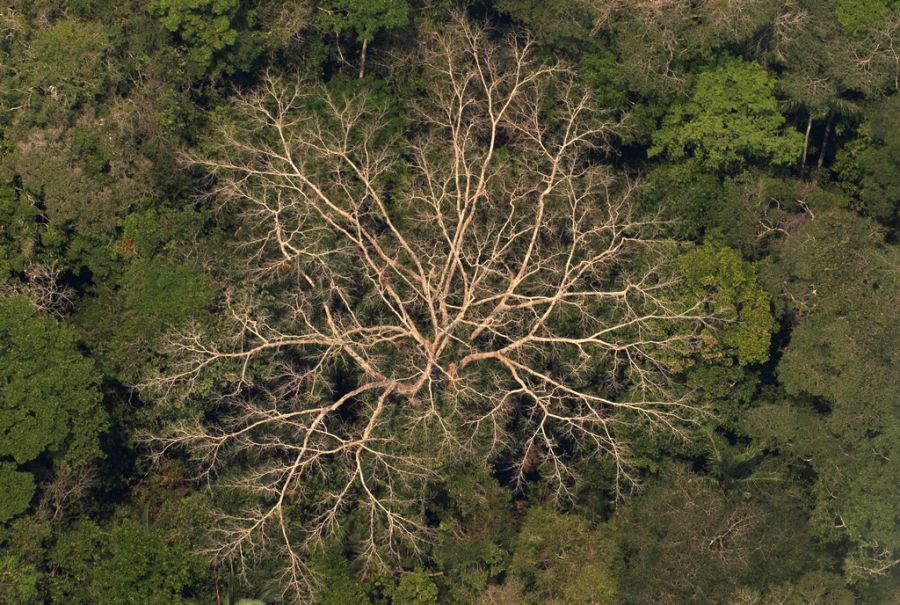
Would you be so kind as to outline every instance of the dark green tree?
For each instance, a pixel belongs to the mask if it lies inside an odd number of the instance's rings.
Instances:
[[[96,603],[100,605],[165,605],[188,602],[186,591],[203,576],[207,565],[203,559],[190,551],[188,544],[175,532],[164,532],[162,528],[129,519],[124,519],[115,523],[106,531],[92,521],[81,521],[60,535],[50,554],[50,564],[54,572],[50,580],[50,594],[53,602]]]
[[[381,30],[402,27],[409,22],[409,5],[407,0],[329,0],[324,4],[328,14],[322,18],[322,26],[338,35],[350,31],[357,42],[361,43],[359,66],[359,77],[365,76],[365,65],[368,46]]]
[[[625,559],[621,588],[623,602],[637,604],[725,603],[741,585],[757,583],[764,577],[769,581],[785,581],[804,571],[814,557],[815,550],[805,526],[806,522],[801,499],[789,493],[765,493],[749,498],[726,493],[705,478],[680,467],[666,469],[661,479],[650,484],[645,491],[622,507],[615,520]]]
[[[838,154],[834,166],[843,186],[854,198],[854,206],[864,214],[877,219],[894,229],[900,226],[900,152],[900,96],[893,95],[867,108],[858,138],[846,145]]]
[[[4,523],[28,509],[36,488],[32,473],[17,471],[17,464],[10,462],[1,462],[0,467],[0,523]]]
[[[0,283],[6,280],[12,273],[25,271],[26,262],[33,258],[37,241],[38,228],[37,223],[38,212],[10,185],[0,186]]]
[[[796,324],[778,367],[778,376],[794,402],[765,406],[752,413],[760,435],[785,452],[805,460],[816,473],[814,525],[821,537],[848,546],[845,573],[852,579],[860,580],[887,572],[896,563],[900,540],[900,518],[894,505],[900,480],[900,460],[896,454],[900,425],[895,394],[900,390],[898,379],[898,281],[895,274],[899,258],[897,247],[886,244],[876,223],[845,212],[829,212],[806,223],[803,229],[787,239],[772,270],[772,279],[790,301]]]
[[[177,35],[185,49],[185,55],[190,69],[202,73],[212,68],[214,62],[231,49],[238,41],[239,33],[235,26],[240,8],[240,0],[156,0],[152,9],[155,14],[159,15],[160,21],[166,29]]]
[[[7,519],[22,511],[26,498],[24,493],[31,484],[27,474],[16,471],[15,466],[32,462],[41,457],[63,457],[76,464],[87,464],[101,455],[98,439],[106,427],[106,417],[102,407],[98,380],[91,361],[83,356],[78,348],[78,338],[72,329],[36,311],[28,300],[19,295],[0,300],[0,459],[3,463],[4,485],[10,489],[6,503],[9,507],[0,515]]]

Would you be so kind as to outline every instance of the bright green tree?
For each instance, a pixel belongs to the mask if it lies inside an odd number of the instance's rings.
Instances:
[[[90,361],[79,353],[76,333],[53,318],[39,314],[26,299],[16,296],[0,301],[0,386],[0,455],[14,459],[19,464],[31,461],[44,453],[63,454],[76,461],[87,461],[99,454],[98,437],[105,424],[97,378]]]
[[[391,592],[391,605],[438,605],[438,588],[427,573],[421,570],[402,574],[396,586]]]
[[[660,129],[653,137],[653,146],[647,151],[650,158],[664,154],[673,159],[693,157],[707,168],[716,171],[731,171],[752,162],[789,165],[799,160],[802,147],[802,135],[787,125],[774,96],[775,81],[763,67],[757,63],[727,56],[709,69],[699,72],[694,86],[687,98],[677,102],[667,112]]]
[[[37,586],[39,574],[36,568],[32,565],[23,563],[13,554],[2,554],[0,558],[0,601],[8,603],[15,603],[21,605],[41,602],[38,600],[39,592]]]
[[[404,26],[408,22],[409,4],[404,0],[342,0],[331,3],[329,16],[324,20],[324,24],[332,29],[337,35],[350,30],[360,42],[371,42],[380,30]]]
[[[858,33],[884,20],[899,4],[894,0],[829,0],[835,9],[838,20],[845,29],[854,34]]]
[[[250,32],[240,31],[239,24],[241,5],[240,0],[156,0],[152,9],[166,29],[176,35],[180,41],[184,50],[189,70],[198,74],[214,72],[221,68],[229,67],[225,56],[238,50],[251,36]]]

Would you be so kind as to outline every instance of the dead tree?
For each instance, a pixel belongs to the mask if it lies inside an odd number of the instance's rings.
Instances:
[[[620,491],[633,481],[621,428],[639,425],[677,432],[698,412],[671,386],[671,367],[694,345],[705,318],[701,302],[680,298],[676,274],[666,267],[672,248],[657,220],[637,214],[630,186],[620,184],[597,159],[614,125],[595,110],[590,97],[563,66],[536,63],[529,38],[492,41],[490,33],[461,19],[420,48],[426,90],[400,112],[392,112],[367,93],[339,94],[318,86],[272,78],[237,102],[235,119],[221,129],[216,150],[190,160],[215,176],[215,196],[227,211],[241,212],[249,261],[245,283],[231,290],[226,320],[211,333],[191,332],[173,338],[172,366],[148,383],[167,393],[218,390],[217,408],[152,440],[161,450],[181,446],[198,457],[207,476],[228,470],[217,482],[245,491],[254,506],[222,517],[215,554],[242,562],[263,551],[284,556],[286,585],[302,599],[311,586],[304,554],[351,516],[365,526],[364,554],[375,559],[408,553],[428,534],[420,513],[421,486],[443,465],[469,452],[516,457],[521,481],[526,468],[536,468],[565,498],[574,479],[574,446],[614,462]]]

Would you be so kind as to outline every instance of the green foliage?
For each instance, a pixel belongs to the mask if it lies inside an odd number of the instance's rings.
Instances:
[[[51,553],[51,559],[58,571],[52,582],[51,593],[55,602],[72,602],[95,603],[99,605],[163,605],[185,603],[185,590],[196,582],[204,573],[207,564],[201,558],[191,552],[177,534],[166,534],[159,528],[150,527],[130,519],[124,519],[116,523],[107,533],[92,521],[82,521],[60,536]]]
[[[37,233],[37,213],[15,190],[11,185],[0,186],[0,284],[14,272],[21,272],[25,267],[25,262],[32,257]]]
[[[406,0],[338,0],[327,2],[329,13],[322,19],[322,25],[336,34],[340,34],[346,31],[351,31],[359,42],[371,42],[380,30],[401,27],[408,23],[409,6]]]
[[[688,97],[675,103],[668,111],[659,130],[653,137],[653,145],[648,151],[649,158],[664,154],[673,159],[692,157],[709,170],[725,172],[737,169],[751,162],[789,165],[799,160],[802,146],[802,135],[787,125],[774,96],[775,81],[760,64],[729,57],[721,60],[713,67],[698,73],[696,82]]]
[[[29,473],[18,471],[16,465],[10,462],[0,462],[0,524],[8,522],[9,520],[25,511],[29,506],[35,491],[34,477]]]
[[[446,488],[446,502],[442,502],[439,539],[432,556],[448,578],[447,584],[456,595],[482,592],[491,582],[500,578],[508,566],[514,529],[510,518],[511,500],[509,492],[497,483],[485,466],[474,463],[447,473]],[[464,601],[464,596],[458,596],[457,600]]]
[[[110,69],[113,50],[111,30],[99,23],[64,19],[38,31],[31,43],[31,51],[24,59],[20,70],[23,84],[33,90],[43,101],[45,112],[35,114],[41,120],[62,110],[66,111],[93,101],[102,96],[111,92],[111,87],[119,77],[115,69]]]
[[[755,269],[752,265],[742,260],[738,252],[730,248],[712,243],[708,243],[689,250],[678,259],[678,265],[685,279],[685,287],[690,297],[709,297],[708,309],[726,322],[717,332],[707,330],[704,335],[704,346],[702,353],[705,359],[728,363],[733,357],[739,365],[762,363],[767,360],[771,335],[775,328],[775,323],[771,315],[769,297],[758,281]]]
[[[857,599],[856,602],[871,603],[878,605],[892,605],[897,596],[897,589],[900,584],[900,570],[895,564],[894,566],[874,577],[869,578],[869,581],[865,584],[857,584],[852,586],[852,592]]]
[[[584,52],[580,69],[584,76],[585,81],[590,85],[594,93],[597,105],[603,109],[616,110],[628,106],[629,100],[627,83],[628,79],[627,75],[618,63],[614,54],[610,50],[601,47],[594,50]],[[655,119],[645,119],[646,125],[641,124],[641,112],[645,107],[641,106],[633,109],[629,117],[632,127],[622,133],[623,139],[628,141],[641,140],[641,132],[652,132],[651,124],[655,127]]]
[[[157,211],[151,208],[145,211],[132,213],[124,219],[122,233],[122,247],[125,252],[131,254],[140,259],[152,258],[166,240],[166,234]]]
[[[209,303],[212,293],[210,285],[202,274],[192,267],[157,262],[140,262],[133,265],[123,289],[126,307],[131,314],[142,323],[142,329],[148,334],[165,326],[176,325]]]
[[[34,565],[23,564],[14,554],[0,554],[0,600],[7,603],[15,603],[19,605],[26,605],[39,602],[38,598],[39,594],[37,586],[39,575]]]
[[[795,583],[783,584],[771,587],[763,591],[748,589],[740,590],[731,602],[732,605],[807,605],[813,603],[821,605],[852,605],[856,602],[852,593],[845,587],[841,576],[823,571],[814,571],[804,575]]]
[[[0,602],[21,605],[44,605],[52,602],[47,597],[44,584],[46,576],[46,545],[51,535],[50,525],[44,522],[35,521],[33,516],[22,516],[11,523],[9,531],[3,535],[2,546],[0,553]]]
[[[207,277],[195,267],[181,265],[158,258],[134,260],[124,275],[120,289],[102,291],[82,309],[78,319],[83,326],[91,343],[95,345],[98,357],[104,361],[104,370],[117,372],[135,379],[150,360],[166,330],[182,327],[189,321],[203,319],[212,300],[214,289]],[[136,234],[134,240],[128,239],[129,247],[133,246],[135,254],[149,250],[158,245],[158,238],[152,231]],[[102,323],[101,318],[112,313],[118,319],[113,323]]]
[[[721,435],[707,428],[706,433],[706,459],[705,470],[725,493],[740,489],[742,495],[748,499],[756,491],[760,490],[768,483],[785,483],[786,479],[782,473],[768,467],[772,466],[764,455],[764,450],[758,443],[745,447],[733,445]]]
[[[866,121],[861,129],[859,137],[839,152],[834,167],[841,179],[843,187],[854,196],[857,208],[863,213],[896,228],[900,225],[900,156],[900,97],[895,95],[875,104],[866,116]]]
[[[746,2],[736,2],[592,3],[597,13],[594,25],[613,39],[620,63],[632,89],[645,97],[658,99],[664,102],[668,96],[682,92],[689,87],[701,66],[708,64],[722,51],[747,47],[751,40],[769,25],[776,16],[781,3],[774,0],[750,0]]]
[[[53,318],[39,314],[25,298],[16,296],[0,300],[0,456],[12,458],[20,464],[34,460],[42,454],[63,455],[74,462],[87,462],[99,455],[98,436],[107,426],[92,362],[80,354],[75,332]]]
[[[616,602],[621,562],[617,543],[609,527],[592,528],[586,521],[576,516],[560,514],[542,507],[531,507],[528,512],[515,543],[515,550],[509,568],[509,574],[520,582],[526,591],[527,602],[548,605],[610,604]]]
[[[487,443],[473,442],[469,459],[446,460],[421,494],[396,485],[396,497],[415,503],[434,532],[419,556],[372,566],[341,541],[368,527],[361,509],[308,564],[321,583],[321,605],[547,604],[614,603],[769,605],[894,605],[900,580],[900,517],[897,512],[900,454],[897,232],[900,221],[900,98],[896,93],[896,0],[764,0],[672,2],[494,0],[490,2],[379,0],[152,0],[13,0],[0,11],[0,448],[0,603],[132,605],[278,602],[277,549],[260,554],[243,580],[208,567],[206,497],[178,466],[151,466],[133,443],[156,428],[148,403],[129,388],[156,368],[163,336],[194,321],[216,328],[215,289],[237,276],[234,240],[247,226],[193,202],[213,188],[178,158],[215,145],[209,117],[228,114],[235,91],[252,92],[262,74],[299,73],[340,101],[390,113],[390,126],[374,134],[400,155],[408,150],[402,108],[422,77],[413,49],[445,25],[454,6],[491,23],[493,42],[527,30],[535,36],[537,61],[560,62],[592,90],[589,110],[624,122],[590,160],[630,178],[646,175],[641,211],[672,220],[675,237],[693,244],[672,250],[687,300],[704,294],[722,321],[706,332],[700,352],[674,367],[672,391],[713,412],[709,423],[690,428],[683,442],[638,429],[629,438],[643,490],[613,510],[611,457],[583,460],[577,435],[564,435],[557,445],[577,475],[567,515],[548,509],[529,473],[514,497],[504,460],[490,460]],[[39,313],[21,292],[36,296],[29,269],[38,263],[61,268],[75,302],[61,318]],[[362,79],[349,72],[345,46],[378,42],[379,56]],[[287,272],[271,287],[271,311],[276,318],[299,289]],[[807,120],[811,123],[805,180],[788,176],[800,157]],[[405,175],[390,168],[378,184],[391,195],[405,186]],[[550,357],[547,364],[570,364],[589,381],[594,362]],[[326,98],[313,95],[297,115],[320,117]],[[358,318],[375,320],[371,296],[359,292]],[[539,109],[552,112],[559,91],[547,88]],[[428,451],[434,435],[423,431],[410,448]],[[512,401],[508,418],[513,427],[524,420]],[[810,171],[824,147],[825,170]],[[511,145],[496,152],[507,159],[519,151]],[[204,413],[221,413],[201,397]]]
[[[777,370],[779,378],[796,403],[766,406],[752,414],[761,437],[808,461],[817,474],[814,523],[821,536],[837,541],[849,540],[851,550],[846,566],[849,577],[864,580],[900,547],[900,517],[893,503],[900,480],[900,461],[894,453],[900,434],[895,394],[900,391],[898,321],[896,268],[899,260],[897,247],[885,246],[876,224],[844,212],[832,212],[816,218],[788,240],[772,270],[772,281],[788,293],[798,320]]]
[[[202,573],[206,566],[204,562],[188,551],[185,546],[165,536],[159,531],[153,531],[134,521],[126,521],[113,528],[108,537],[106,556],[94,571],[95,575],[92,590],[97,596],[97,603],[125,603],[139,605],[146,603],[175,603],[185,588],[190,586]]]
[[[396,586],[391,592],[391,605],[438,605],[438,589],[427,573],[421,570],[403,573]]]
[[[746,435],[748,430],[744,425],[745,416],[756,398],[760,378],[746,367],[735,365],[709,364],[698,364],[688,369],[685,378],[686,384],[696,400],[714,413],[717,425],[737,435]]]
[[[233,25],[240,7],[240,0],[156,0],[153,11],[160,16],[160,20],[164,27],[177,35],[186,48],[187,60],[195,67],[204,70],[211,66],[215,58],[235,44],[238,39],[238,32]]]
[[[719,222],[719,215],[733,214],[732,209],[726,202],[722,183],[716,174],[704,170],[694,159],[682,162],[661,164],[650,171],[645,185],[641,191],[642,201],[646,207],[656,209],[662,207],[676,219],[675,230],[680,238],[700,242],[706,232]]]
[[[772,58],[784,69],[779,78],[779,87],[790,100],[805,108],[817,119],[826,120],[831,111],[847,114],[852,112],[854,104],[862,97],[876,98],[896,90],[897,80],[896,57],[890,49],[890,27],[882,27],[896,17],[888,16],[875,22],[874,26],[851,36],[841,24],[835,10],[837,3],[848,9],[844,14],[848,22],[861,26],[877,11],[881,0],[803,0],[805,24],[790,34],[782,45],[777,46]]]
[[[158,192],[149,172],[147,159],[132,147],[124,146],[121,136],[114,128],[99,126],[66,129],[54,128],[31,129],[25,132],[10,154],[2,158],[3,164],[20,179],[23,198],[30,199],[46,223],[42,237],[51,229],[59,239],[59,255],[69,255],[76,264],[92,254],[79,255],[72,240],[82,238],[90,248],[106,248],[125,215],[141,201],[155,198]]]
[[[589,3],[582,0],[559,0],[555,2],[544,2],[540,0],[496,0],[495,5],[498,10],[521,23],[538,36],[541,43],[557,46],[570,46],[578,43],[582,50],[590,39],[595,15]]]
[[[867,419],[881,423],[893,405],[890,394],[895,392],[898,343],[896,299],[898,288],[895,272],[898,262],[898,248],[884,244],[881,231],[871,220],[857,218],[847,212],[829,212],[805,224],[804,228],[787,241],[770,273],[773,286],[782,288],[794,302],[793,310],[799,318],[779,368],[779,375],[788,392],[794,395],[805,393],[826,399],[834,404],[835,423],[845,431]],[[870,430],[861,426],[859,431],[848,434],[848,439],[861,437]]]
[[[852,33],[857,34],[868,28],[881,22],[897,7],[897,2],[893,0],[829,0],[835,9],[838,19],[842,26]]]
[[[791,223],[802,212],[801,199],[818,210],[821,191],[804,187],[802,182],[790,179],[773,177],[758,169],[748,170],[723,179],[705,169],[694,159],[684,161],[659,164],[650,170],[640,193],[642,204],[648,211],[661,211],[665,217],[672,219],[674,231],[679,239],[686,239],[700,243],[708,238],[725,244],[740,251],[746,257],[760,256],[777,227]]]
[[[78,342],[74,332],[53,318],[39,314],[24,297],[0,298],[0,483],[3,495],[0,505],[0,522],[5,522],[27,509],[35,490],[35,483],[31,473],[18,471],[16,466],[31,462],[42,456],[62,457],[76,464],[85,464],[101,455],[99,448],[99,434],[106,429],[107,423],[92,362],[81,355],[77,348]]]
[[[623,601],[629,603],[725,603],[739,586],[766,578],[770,581],[787,580],[810,564],[815,551],[805,530],[803,504],[789,493],[774,493],[753,499],[731,497],[705,479],[679,467],[667,471],[663,477],[622,508],[616,522],[627,564],[622,579]]]
[[[317,601],[317,605],[369,605],[369,600],[365,591],[354,576],[350,568],[348,559],[340,548],[332,546],[317,554],[310,560],[310,567],[317,576],[321,585],[321,589]]]

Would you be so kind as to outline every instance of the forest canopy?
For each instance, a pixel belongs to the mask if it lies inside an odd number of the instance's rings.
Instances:
[[[893,0],[153,0],[14,0],[0,9],[0,503],[0,602],[22,604],[569,605],[895,603],[900,593],[900,344],[898,340],[898,103],[900,3]]]

